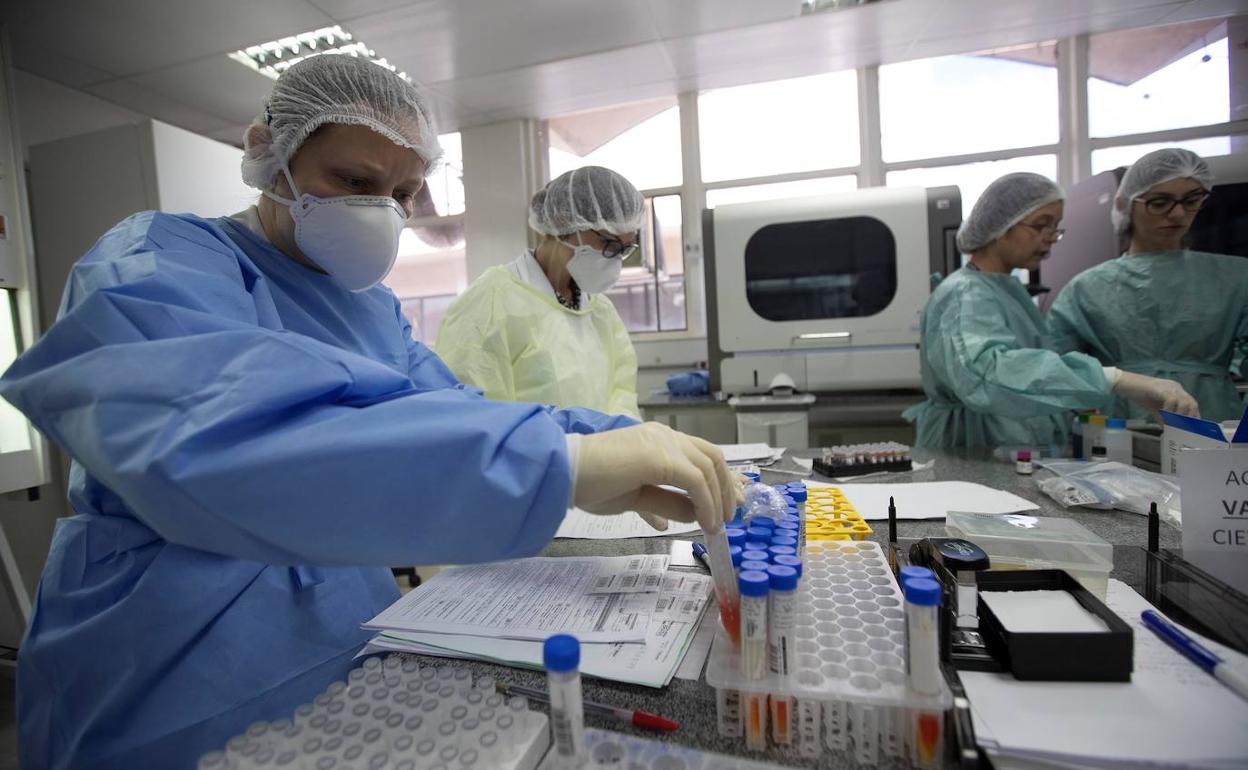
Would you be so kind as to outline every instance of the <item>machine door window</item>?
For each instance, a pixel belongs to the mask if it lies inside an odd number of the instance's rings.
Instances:
[[[897,291],[896,243],[890,230],[883,222],[872,217],[848,217],[836,219],[770,224],[753,233],[745,247],[746,289],[747,301],[756,314],[771,321],[797,321],[864,317],[878,314],[889,305]]]

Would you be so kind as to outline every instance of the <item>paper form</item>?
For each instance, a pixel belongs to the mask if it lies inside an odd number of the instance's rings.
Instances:
[[[719,616],[717,607],[712,603],[711,607],[707,610],[690,643],[683,659],[675,674],[676,678],[695,681],[700,680],[714,640],[716,630],[719,626]]]
[[[1130,683],[1016,681],[1008,674],[959,672],[972,704],[976,733],[982,745],[991,752],[1008,757],[1100,768],[1136,767],[1146,765],[1215,766],[1225,767],[1242,766],[1248,758],[1248,709],[1241,698],[1164,643],[1139,620],[1141,611],[1152,607],[1120,580],[1109,580],[1106,604],[1134,630],[1134,671]],[[1209,647],[1237,667],[1245,665],[1246,657],[1209,641]]]
[[[569,508],[554,538],[582,539],[618,539],[675,535],[701,531],[697,522],[686,523],[669,521],[667,530],[657,530],[647,523],[636,513],[631,511],[616,515],[599,515],[590,513],[578,508]]]
[[[584,674],[612,680],[660,688],[669,683],[694,637],[697,623],[655,618],[649,625],[644,643],[582,644],[580,670]],[[363,654],[379,650],[407,652],[444,657],[481,660],[514,666],[538,669],[542,668],[542,642],[511,639],[491,639],[478,636],[398,632],[385,632],[372,639]],[[682,585],[690,590],[700,582],[703,609],[708,605],[713,583],[709,576],[691,575],[694,580]],[[627,600],[636,602],[647,595],[631,595]]]
[[[652,612],[637,612],[618,594],[587,594],[605,564],[632,557],[537,558],[460,567],[445,570],[409,593],[364,625],[365,629],[475,635],[540,641],[557,632],[576,635],[582,642],[643,642]]]

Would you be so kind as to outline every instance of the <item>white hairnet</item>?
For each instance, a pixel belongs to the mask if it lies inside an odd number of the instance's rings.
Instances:
[[[963,222],[957,234],[957,246],[962,253],[970,253],[982,248],[1003,235],[1029,214],[1042,206],[1064,199],[1064,193],[1056,183],[1042,175],[1026,172],[1018,172],[1002,176],[989,185],[975,204],[970,214]]]
[[[1115,205],[1111,213],[1111,219],[1117,234],[1125,234],[1130,228],[1131,205],[1133,200],[1157,185],[1174,179],[1191,178],[1200,183],[1207,191],[1212,188],[1212,174],[1206,162],[1194,152],[1178,148],[1166,148],[1148,153],[1137,160],[1126,172],[1118,188]]]
[[[558,236],[588,230],[600,230],[619,235],[635,232],[640,229],[643,217],[643,198],[636,188],[623,176],[605,167],[588,166],[564,173],[553,180],[533,196],[530,206],[529,225],[535,231],[542,234]]]
[[[328,123],[366,126],[388,138],[396,144],[417,152],[430,171],[442,153],[429,105],[421,90],[390,71],[365,59],[341,54],[321,54],[301,61],[288,68],[277,80],[261,115],[254,120],[244,137],[245,150],[241,168],[243,182],[264,191],[270,189],[282,167],[317,128]]]

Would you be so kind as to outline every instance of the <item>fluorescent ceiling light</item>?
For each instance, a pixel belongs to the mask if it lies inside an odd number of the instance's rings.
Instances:
[[[857,6],[878,1],[876,0],[802,0],[801,7],[801,12],[803,15]]]
[[[324,54],[335,54],[363,57],[398,74],[402,79],[411,81],[405,72],[400,72],[383,57],[378,57],[375,51],[340,27],[336,25],[256,45],[228,54],[230,58],[274,80],[290,66],[309,57]]]

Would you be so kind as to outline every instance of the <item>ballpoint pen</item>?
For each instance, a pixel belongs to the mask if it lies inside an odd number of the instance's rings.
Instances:
[[[708,559],[706,547],[701,543],[695,541],[692,545],[692,549],[693,555],[709,572],[711,569]]]
[[[1234,669],[1214,653],[1193,639],[1153,610],[1144,610],[1141,615],[1142,622],[1170,646],[1193,662],[1242,698],[1248,699],[1248,674]]]
[[[586,712],[601,715],[631,724],[636,727],[666,731],[673,731],[679,729],[679,723],[661,716],[640,710],[620,708],[584,701],[583,706]],[[542,703],[549,703],[549,695],[544,691],[516,685],[496,683],[496,690],[501,694],[509,696],[516,695],[523,696]]]

